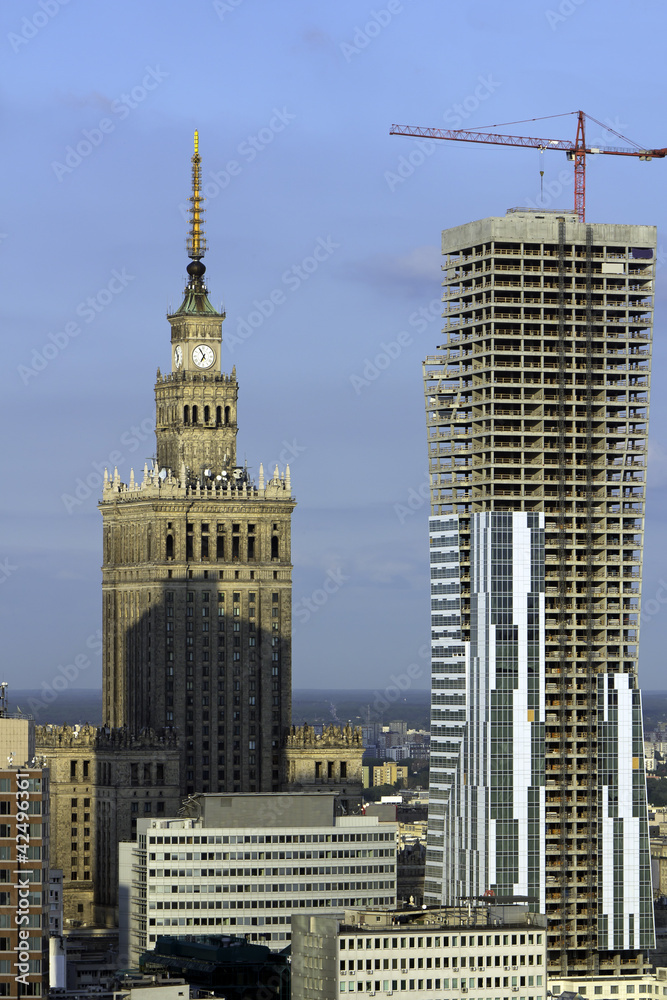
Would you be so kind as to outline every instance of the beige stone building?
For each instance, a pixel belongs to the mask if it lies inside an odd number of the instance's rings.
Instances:
[[[399,764],[393,761],[387,761],[380,765],[377,765],[372,768],[373,778],[373,786],[377,787],[386,784],[393,785],[400,781],[406,784],[408,776],[408,766]]]
[[[124,729],[108,730],[85,726],[75,729],[65,726],[36,726],[36,751],[38,759],[50,772],[51,866],[63,870],[64,932],[80,927],[104,926],[113,927],[117,923],[118,842],[135,838],[137,819],[176,815],[181,803],[179,784],[179,746],[172,730],[158,734],[147,732],[134,738]]]
[[[359,812],[363,795],[362,762],[364,750],[361,729],[348,725],[342,728],[334,725],[325,726],[322,735],[317,734],[307,723],[300,727],[292,726],[283,750],[285,773],[285,783],[283,791],[291,792],[320,790],[339,793],[339,809],[343,814]]]
[[[103,681],[104,721],[111,727],[127,726],[130,732],[171,727],[180,736],[182,753],[181,792],[268,792],[280,789],[280,749],[291,719],[291,514],[294,507],[289,470],[266,477],[260,464],[256,480],[239,461],[236,450],[238,385],[235,371],[221,375],[223,314],[212,307],[204,280],[200,161],[195,151],[187,286],[181,306],[167,317],[171,328],[170,371],[158,374],[155,388],[157,456],[154,466],[123,482],[117,472],[106,478],[101,506],[104,527],[103,584]]]

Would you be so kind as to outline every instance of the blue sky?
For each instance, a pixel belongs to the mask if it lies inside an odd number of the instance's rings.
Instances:
[[[441,229],[538,201],[540,156],[536,150],[417,141],[388,135],[391,123],[470,128],[584,109],[647,147],[667,146],[663,93],[666,6],[657,0],[631,5],[610,0],[472,0],[460,5],[437,0],[289,0],[141,0],[15,0],[0,9],[4,199],[0,244],[4,271],[0,573],[5,678],[14,688],[99,685],[101,521],[97,508],[99,469],[116,462],[125,479],[153,453],[154,371],[170,366],[168,308],[180,302],[186,261],[183,207],[189,193],[192,132],[198,127],[207,200],[207,276],[212,302],[225,304],[223,371],[236,365],[240,385],[239,452],[253,471],[289,461],[298,506],[293,519],[295,687],[385,688],[416,663],[409,683],[426,687],[429,622],[425,430],[420,363],[440,342],[438,249]],[[641,677],[644,688],[663,688],[667,603],[665,496],[667,475],[664,326],[667,299],[664,268],[658,274],[644,598]],[[657,224],[663,242],[667,162],[599,157],[588,163],[587,221]],[[572,170],[562,153],[544,155],[546,208],[572,206]],[[572,116],[508,129],[521,134],[575,138]],[[618,144],[592,125],[595,142]],[[270,295],[278,288],[284,296],[270,312]],[[326,579],[338,583],[320,604]]]

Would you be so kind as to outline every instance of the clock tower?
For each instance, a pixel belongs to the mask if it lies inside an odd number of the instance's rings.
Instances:
[[[105,724],[129,728],[130,735],[167,727],[175,732],[181,746],[181,792],[268,792],[280,789],[280,749],[291,720],[291,515],[295,506],[288,467],[267,479],[260,464],[256,480],[247,467],[238,465],[236,451],[238,386],[235,369],[228,375],[221,372],[222,325],[225,315],[212,307],[205,282],[201,164],[195,132],[186,288],[181,306],[167,318],[171,328],[170,371],[158,371],[155,389],[157,454],[153,466],[124,484],[116,470],[106,478],[101,508],[104,534],[103,589],[103,687]]]

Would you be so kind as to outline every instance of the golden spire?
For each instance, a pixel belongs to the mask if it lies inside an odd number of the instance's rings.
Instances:
[[[202,205],[204,199],[201,193],[201,162],[199,151],[198,131],[194,132],[194,153],[191,159],[192,165],[192,195],[189,200],[191,204],[189,211],[191,216],[190,223],[190,229],[187,240],[187,246],[188,256],[193,260],[199,260],[204,256],[206,249],[206,241],[203,228],[203,217],[204,209]]]

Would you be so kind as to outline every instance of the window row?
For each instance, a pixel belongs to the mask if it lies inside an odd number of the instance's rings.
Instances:
[[[203,424],[208,425],[214,423],[215,427],[228,426],[232,423],[232,412],[230,406],[216,406],[214,410],[210,405],[205,405],[201,408],[196,404],[191,405],[185,405],[183,409],[183,421],[184,425],[197,425],[200,421],[200,415],[203,415]]]

